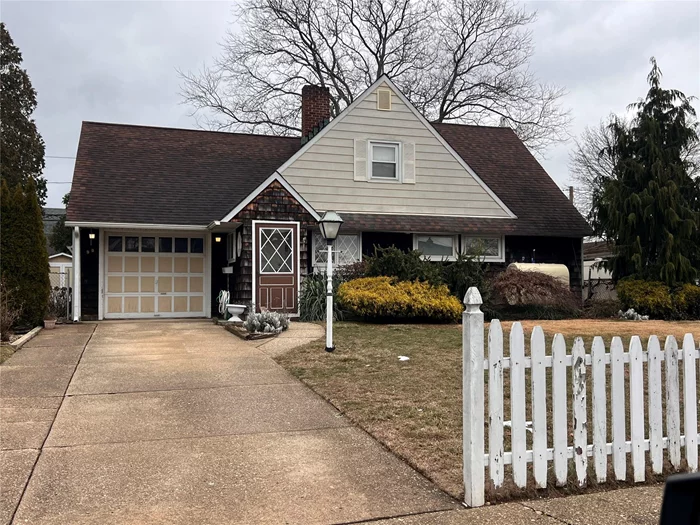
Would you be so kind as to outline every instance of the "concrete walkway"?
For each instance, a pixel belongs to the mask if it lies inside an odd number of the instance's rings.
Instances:
[[[43,331],[0,367],[0,523],[57,524],[103,524],[344,523],[458,509],[458,504],[396,458],[287,373],[269,357],[289,345],[318,337],[318,326],[290,332],[283,338],[256,345],[244,342],[209,322],[116,322],[62,326],[53,331]]]

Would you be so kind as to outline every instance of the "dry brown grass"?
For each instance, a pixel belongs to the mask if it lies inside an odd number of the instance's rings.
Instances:
[[[452,325],[377,325],[354,323],[336,323],[335,328],[336,353],[324,353],[322,342],[308,344],[277,358],[280,363],[330,402],[354,422],[366,430],[395,453],[431,479],[445,491],[458,498],[462,496],[461,389],[461,327]],[[700,322],[649,322],[575,320],[559,321],[523,322],[527,339],[534,325],[544,326],[548,346],[554,333],[564,333],[569,347],[576,336],[582,336],[589,345],[594,335],[603,335],[607,344],[614,335],[621,335],[627,345],[630,336],[640,334],[645,342],[649,334],[682,336],[687,332],[700,333]],[[532,490],[516,491],[506,486],[501,492],[489,495],[492,501],[531,494]],[[577,493],[579,488],[551,489],[548,494]],[[512,322],[503,323],[506,341]],[[507,391],[504,399],[506,414],[509,409],[509,397]],[[399,361],[400,354],[410,357],[410,361]]]

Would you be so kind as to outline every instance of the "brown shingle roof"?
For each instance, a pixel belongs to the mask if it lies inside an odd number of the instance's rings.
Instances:
[[[300,138],[256,135],[85,122],[82,127],[67,218],[72,221],[203,225],[222,218],[301,147]],[[515,220],[412,216],[342,214],[349,224],[354,223],[358,229],[378,230],[474,232],[525,235],[581,237],[590,233],[588,225],[511,129],[459,125],[435,124],[437,130],[482,179],[519,218]]]
[[[505,127],[485,127],[435,123],[434,127],[463,159],[518,218],[512,230],[503,232],[518,235],[577,237],[591,235],[590,227],[576,209],[512,130]]]
[[[300,148],[299,138],[253,135],[217,132],[84,122],[82,127],[68,209],[68,220],[183,225],[203,225],[221,219]]]

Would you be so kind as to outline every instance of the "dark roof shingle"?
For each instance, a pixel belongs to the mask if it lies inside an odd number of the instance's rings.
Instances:
[[[174,225],[203,225],[222,218],[297,151],[302,146],[298,138],[84,122],[79,143],[67,220]],[[580,237],[591,234],[588,225],[511,129],[435,123],[436,129],[494,193],[519,217],[515,220],[442,217],[343,214],[349,225],[354,223],[358,229],[375,230],[383,227],[392,232],[402,225],[405,231],[425,231],[478,232],[495,234]]]
[[[518,235],[577,237],[592,234],[589,225],[513,131],[505,127],[486,127],[435,123],[434,127],[450,145],[518,218],[510,234]]]
[[[203,225],[221,219],[300,148],[299,138],[217,132],[84,122],[82,127],[68,209],[68,220],[179,225]]]

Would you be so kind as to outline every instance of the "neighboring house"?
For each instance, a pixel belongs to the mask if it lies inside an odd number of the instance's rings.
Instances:
[[[594,241],[583,243],[584,263],[584,284],[583,295],[584,299],[596,298],[597,299],[613,299],[617,297],[612,280],[612,276],[611,272],[603,267],[603,262],[609,259],[613,254],[612,245],[606,241]]]
[[[324,263],[325,252],[316,221],[325,210],[336,210],[345,221],[335,248],[337,264],[352,263],[373,252],[375,246],[395,246],[407,250],[416,248],[434,260],[451,259],[477,244],[485,247],[485,260],[501,266],[521,260],[567,264],[573,287],[580,289],[582,281],[582,238],[591,233],[588,225],[510,128],[428,123],[388,79],[384,76],[332,121],[327,90],[309,85],[302,90],[302,137],[284,137],[84,122],[78,148],[67,225],[73,227],[76,280],[75,318],[210,317],[218,294],[230,281],[231,302],[296,313],[301,279]],[[89,242],[98,247],[95,251],[84,249]],[[229,275],[221,271],[227,266],[233,267]]]
[[[49,240],[54,227],[66,213],[66,209],[62,208],[53,208],[43,207],[43,214],[44,230],[49,258],[50,283],[52,287],[72,287],[72,254],[63,252],[59,253],[51,246]]]

